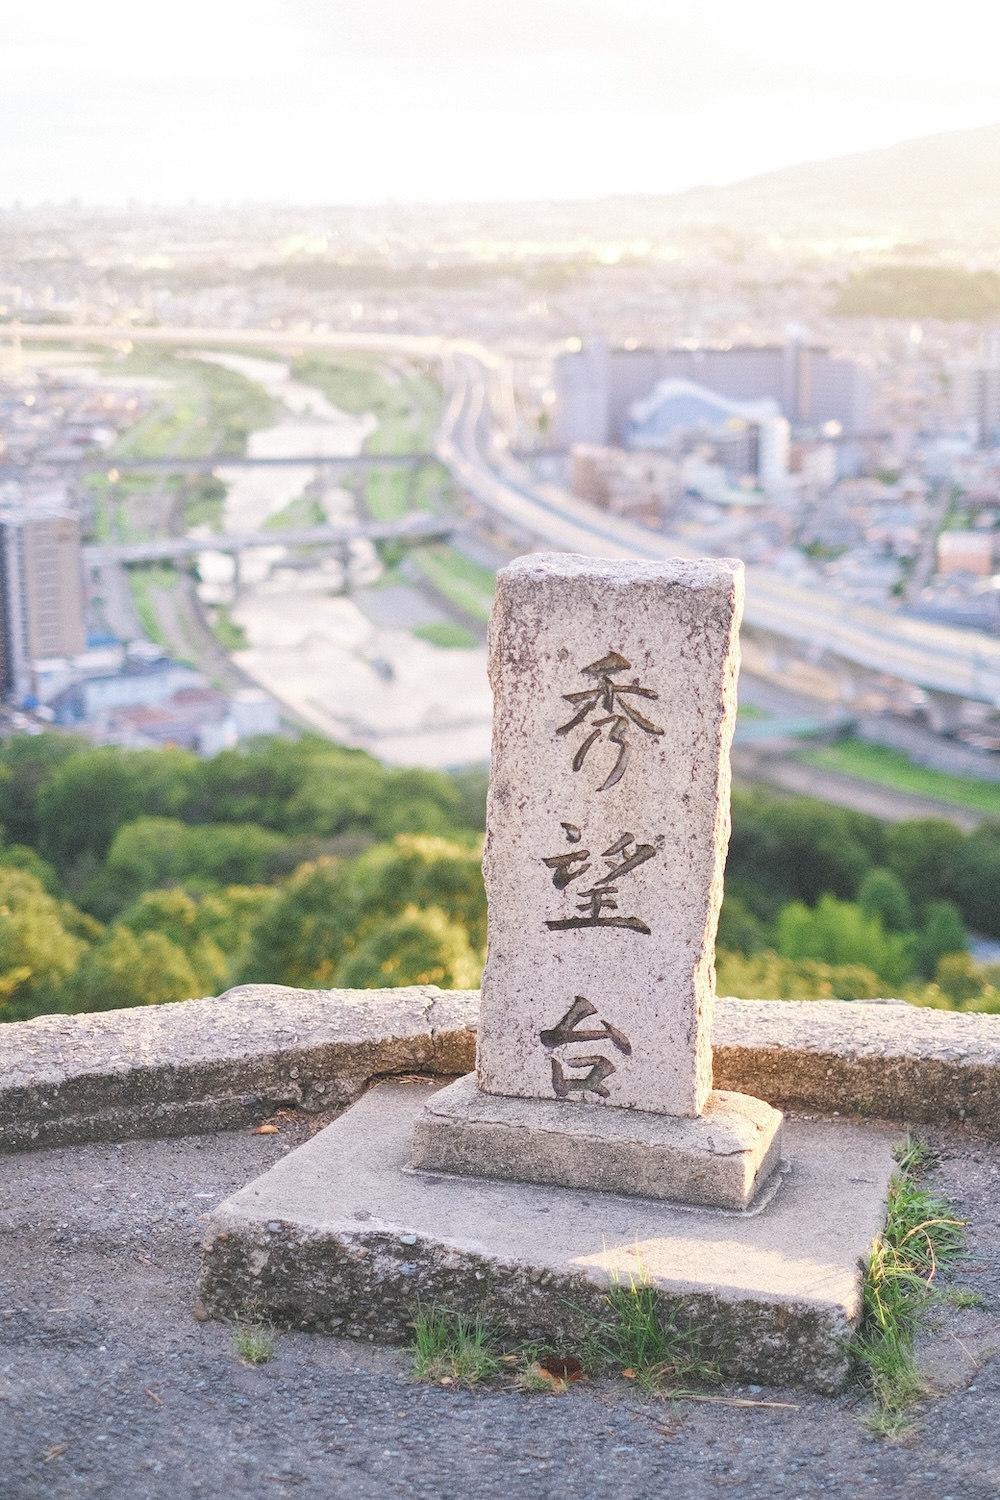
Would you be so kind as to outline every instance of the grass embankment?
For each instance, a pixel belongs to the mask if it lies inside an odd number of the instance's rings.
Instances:
[[[818,768],[837,772],[902,791],[970,808],[1000,818],[1000,783],[942,772],[918,765],[896,750],[851,739],[846,739],[834,745],[808,752],[801,757],[803,761]]]
[[[295,377],[318,388],[339,409],[356,414],[373,412],[379,425],[364,444],[367,453],[431,452],[440,412],[441,390],[428,373],[410,365],[395,366],[371,356],[343,354],[335,356],[305,355],[293,364]],[[372,472],[366,479],[365,499],[371,515],[376,521],[392,521],[411,511],[439,509],[447,475],[439,465],[428,465],[413,475],[407,470]]]
[[[485,623],[489,620],[496,589],[495,574],[489,569],[468,559],[454,549],[443,544],[417,549],[413,555],[415,564],[428,583],[450,602],[474,619]]]

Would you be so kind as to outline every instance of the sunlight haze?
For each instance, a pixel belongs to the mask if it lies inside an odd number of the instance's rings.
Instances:
[[[372,0],[366,4],[216,0],[155,9],[99,0],[84,7],[59,0],[27,5],[5,0],[0,15],[0,202],[265,202],[488,201],[676,191],[702,182],[723,183],[802,160],[826,157],[1000,119],[1000,87],[994,63],[1000,38],[1000,9],[982,0],[956,0],[944,29],[940,6],[890,1],[803,6],[776,0],[745,6],[733,0],[708,0],[697,9],[674,3],[538,0],[501,6],[481,0]]]

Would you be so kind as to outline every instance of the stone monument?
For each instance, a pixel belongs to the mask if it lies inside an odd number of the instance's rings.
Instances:
[[[497,702],[486,858],[491,941],[479,1016],[477,1072],[451,1084],[413,1077],[380,1083],[314,1136],[218,1206],[206,1228],[201,1295],[212,1314],[236,1318],[249,1301],[280,1323],[405,1342],[420,1308],[442,1307],[485,1322],[515,1348],[534,1341],[571,1349],[606,1321],[608,1282],[648,1283],[668,1318],[695,1323],[741,1376],[836,1390],[848,1375],[848,1340],[862,1308],[860,1266],[883,1222],[894,1135],[884,1127],[783,1117],[761,1099],[712,1089],[713,949],[729,826],[729,750],[734,724],[742,566],[723,560],[617,563],[557,554],[523,558],[502,571],[491,633],[491,674]],[[381,996],[429,1014],[449,1005],[472,1022],[471,995],[446,996],[430,987]],[[349,1033],[368,994],[331,991],[324,1000]],[[413,1069],[441,1073],[422,1048],[413,1053]]]
[[[495,704],[485,869],[489,909],[489,955],[483,982],[476,1072],[433,1096],[415,1124],[412,1163],[417,1169],[551,1184],[744,1210],[778,1164],[782,1116],[768,1104],[739,1093],[713,1092],[710,1033],[714,998],[714,945],[729,834],[730,748],[735,722],[743,566],[730,560],[617,562],[556,554],[522,557],[500,572],[490,635],[490,672]]]

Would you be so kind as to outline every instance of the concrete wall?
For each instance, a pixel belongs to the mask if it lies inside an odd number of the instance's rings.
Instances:
[[[474,1068],[478,991],[442,992],[431,986],[372,991],[308,991],[256,984],[181,1004],[70,1016],[55,1015],[0,1027],[0,1151],[91,1141],[189,1134],[253,1124],[283,1105],[318,1112],[349,1103],[375,1078],[406,1074],[457,1075]],[[720,1000],[713,1033],[716,1087],[752,1093],[779,1107],[910,1122],[960,1123],[986,1138],[1000,1139],[1000,1017],[920,1009],[895,1002],[796,1002]]]

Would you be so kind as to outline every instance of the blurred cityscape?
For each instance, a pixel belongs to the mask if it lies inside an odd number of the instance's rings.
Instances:
[[[745,745],[776,735],[843,728],[943,769],[1000,778],[1000,478],[1000,254],[991,233],[1000,201],[964,190],[959,213],[951,184],[996,159],[994,127],[942,137],[921,176],[918,143],[740,184],[658,199],[476,208],[157,210],[11,209],[0,215],[0,531],[2,535],[2,685],[10,724],[31,733],[50,723],[130,746],[183,744],[208,754],[257,734],[307,727],[396,763],[456,766],[484,760],[490,733],[483,636],[496,568],[519,551],[587,534],[638,556],[647,546],[743,557],[751,569],[744,662]],[[816,623],[823,611],[861,634],[886,638],[881,654]],[[891,157],[897,191],[878,194]]]

